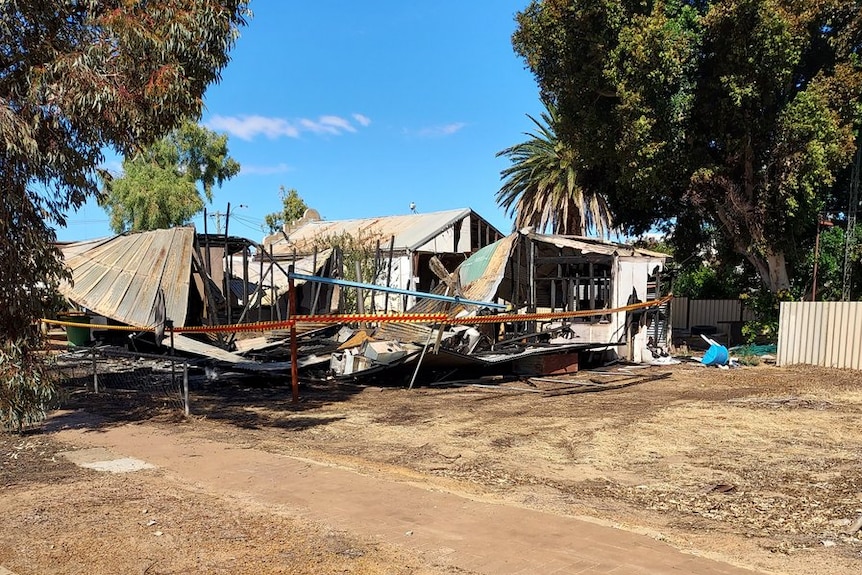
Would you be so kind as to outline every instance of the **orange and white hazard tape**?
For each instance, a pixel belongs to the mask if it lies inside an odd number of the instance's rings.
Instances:
[[[674,296],[668,295],[660,299],[632,304],[613,309],[585,310],[539,313],[518,313],[478,316],[455,317],[440,313],[366,314],[297,315],[287,320],[213,326],[189,326],[170,328],[165,328],[166,333],[224,333],[268,331],[287,329],[300,324],[335,323],[424,323],[473,324],[561,320],[578,317],[601,316],[657,307],[671,300]],[[41,319],[43,323],[68,327],[78,327],[131,332],[154,332],[156,328],[152,326],[120,326],[82,323],[49,319]]]

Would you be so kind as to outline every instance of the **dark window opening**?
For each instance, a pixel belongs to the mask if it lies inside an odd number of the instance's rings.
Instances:
[[[541,265],[536,274],[536,307],[547,308],[553,311],[601,310],[611,307],[612,299],[611,264],[585,261],[576,263],[561,263],[554,265]],[[599,321],[601,316],[574,317],[573,321],[582,322],[592,322]]]

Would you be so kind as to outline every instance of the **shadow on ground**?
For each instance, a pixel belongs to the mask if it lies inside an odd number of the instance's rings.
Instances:
[[[365,388],[354,385],[300,381],[299,402],[293,402],[290,378],[236,373],[223,373],[216,379],[209,379],[202,370],[190,370],[188,381],[189,416],[212,419],[246,429],[276,428],[290,430],[304,429],[329,423],[337,418],[299,417],[304,412],[317,409],[327,404],[345,401]],[[87,412],[81,416],[63,416],[57,420],[57,425],[96,430],[130,422],[150,421],[179,422],[186,418],[182,374],[151,365],[138,365],[131,371],[125,365],[109,366],[99,364],[97,393],[89,363],[84,359],[79,365],[62,373],[60,378],[61,399],[57,407],[71,412]]]

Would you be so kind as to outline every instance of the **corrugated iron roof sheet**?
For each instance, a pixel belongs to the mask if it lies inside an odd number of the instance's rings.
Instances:
[[[72,242],[58,245],[62,252],[65,260],[69,260],[73,256],[77,255],[111,239],[111,237],[101,237],[101,238]]]
[[[531,233],[527,235],[535,241],[553,245],[557,247],[568,247],[579,251],[585,254],[592,254],[628,256],[653,257],[666,259],[670,258],[668,254],[637,248],[627,244],[621,244],[590,238],[572,236],[550,235]]]
[[[512,234],[494,243],[479,250],[462,263],[458,269],[460,280],[464,290],[464,297],[468,299],[475,299],[488,302],[496,294],[497,288],[504,275],[507,263],[513,248],[518,238],[518,234]]]
[[[358,239],[380,240],[381,249],[389,249],[390,240],[394,236],[394,249],[399,251],[416,249],[429,241],[434,235],[470,215],[473,211],[468,208],[420,214],[411,214],[370,218],[330,221],[322,220],[309,222],[287,234],[289,241],[283,237],[274,241],[272,245],[274,254],[281,257],[290,255],[295,251],[299,254],[308,254],[314,251],[315,243],[333,236],[349,235]],[[328,247],[319,244],[318,248]]]
[[[518,234],[512,234],[478,251],[459,266],[458,270],[463,288],[462,291],[464,298],[479,301],[494,301],[498,295],[500,285],[505,275],[507,266],[513,250],[519,238]]]
[[[154,308],[160,287],[164,291],[166,315],[178,327],[185,324],[190,284],[191,265],[195,234],[194,227],[179,227],[170,229],[120,235],[66,258],[66,264],[72,272],[72,283],[63,283],[60,287],[61,293],[74,303],[106,317],[135,326],[150,326],[155,324]]]
[[[433,330],[429,327],[419,324],[385,322],[380,324],[374,335],[375,339],[380,340],[395,340],[402,342],[424,344],[429,341],[429,335]]]
[[[520,236],[516,233],[502,239],[479,250],[458,266],[458,270],[461,286],[461,297],[468,300],[494,302],[499,294],[500,285],[505,275],[507,266],[513,247]],[[468,309],[470,314],[475,313],[476,309],[473,305],[466,307],[462,304],[451,304],[438,300],[419,298],[416,304],[407,311],[414,313],[439,313],[443,312],[453,315],[461,315]],[[434,289],[432,293],[446,294],[446,286],[441,283]]]

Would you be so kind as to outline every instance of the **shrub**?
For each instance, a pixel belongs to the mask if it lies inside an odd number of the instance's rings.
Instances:
[[[49,370],[48,362],[44,356],[34,352],[27,346],[19,342],[5,341],[0,346],[0,424],[5,429],[20,432],[26,427],[41,422],[46,416],[47,410],[51,408],[58,397],[58,392],[53,375]]]

